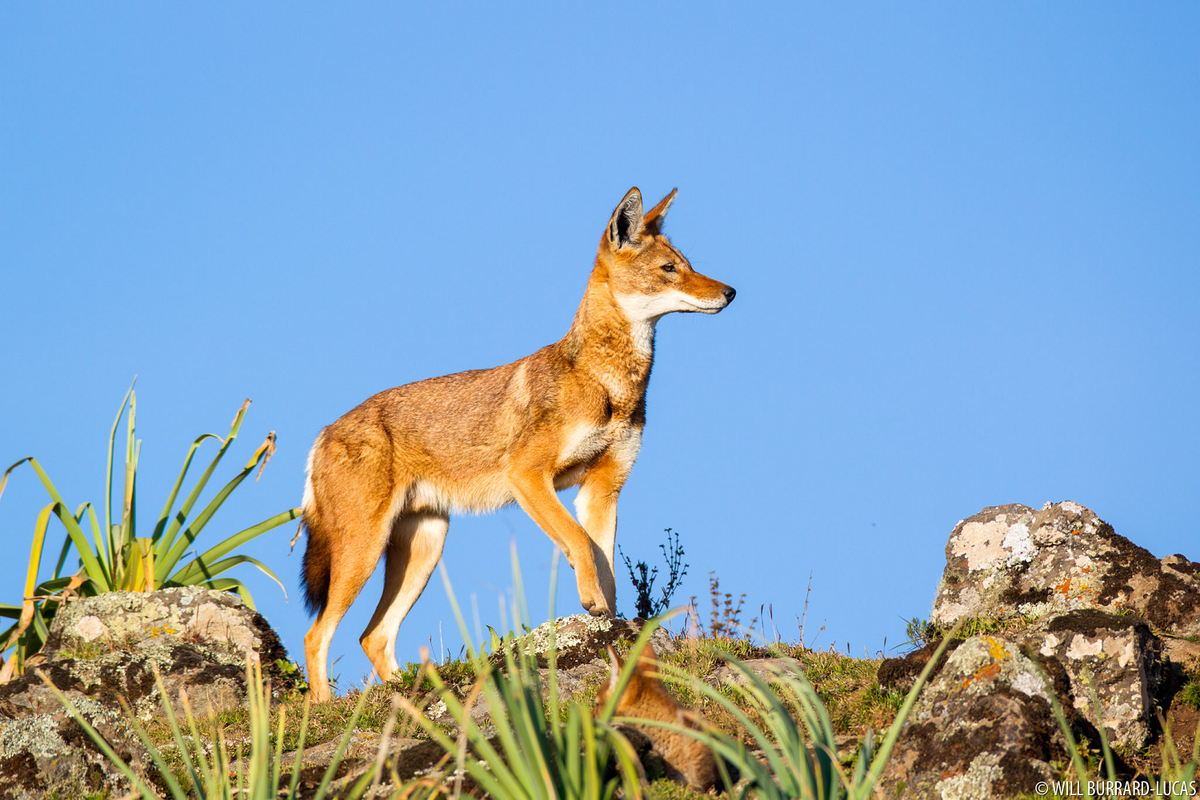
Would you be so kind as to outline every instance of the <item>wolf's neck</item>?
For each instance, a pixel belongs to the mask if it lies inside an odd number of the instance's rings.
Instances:
[[[612,374],[622,373],[629,381],[642,382],[648,374],[653,362],[655,327],[660,316],[643,313],[636,302],[620,302],[605,283],[593,280],[589,284],[570,330],[564,340],[568,350],[577,361],[589,362]]]

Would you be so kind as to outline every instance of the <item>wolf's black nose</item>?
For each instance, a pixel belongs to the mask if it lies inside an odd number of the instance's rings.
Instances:
[[[731,302],[734,298],[736,294],[736,290],[732,287],[727,286],[723,291],[723,293],[727,300],[727,302]]]

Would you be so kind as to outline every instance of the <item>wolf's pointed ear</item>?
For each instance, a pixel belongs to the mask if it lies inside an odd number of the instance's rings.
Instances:
[[[616,691],[620,675],[623,665],[615,650],[609,645],[607,649],[610,665],[610,675],[607,687],[610,693]]]
[[[667,212],[675,197],[678,188],[674,189],[655,206],[650,211],[646,212],[643,218],[643,225],[646,231],[653,235],[657,235],[661,233],[662,226]]]
[[[635,671],[639,673],[656,673],[658,670],[659,662],[657,653],[651,645],[647,643],[641,653],[636,666]]]
[[[643,229],[643,209],[640,191],[635,187],[630,189],[614,212],[608,225],[607,238],[611,246],[618,249],[629,245],[639,239]]]

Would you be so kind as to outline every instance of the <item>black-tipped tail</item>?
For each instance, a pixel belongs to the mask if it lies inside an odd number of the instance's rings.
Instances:
[[[330,582],[331,556],[327,539],[320,531],[310,524],[306,517],[304,523],[307,533],[307,541],[301,570],[300,579],[306,607],[311,614],[320,614],[327,606]]]

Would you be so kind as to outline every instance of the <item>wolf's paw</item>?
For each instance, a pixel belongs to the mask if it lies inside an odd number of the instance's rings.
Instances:
[[[597,617],[604,617],[602,616],[612,617],[613,613],[603,599],[598,600],[582,600],[582,607],[591,615]]]

